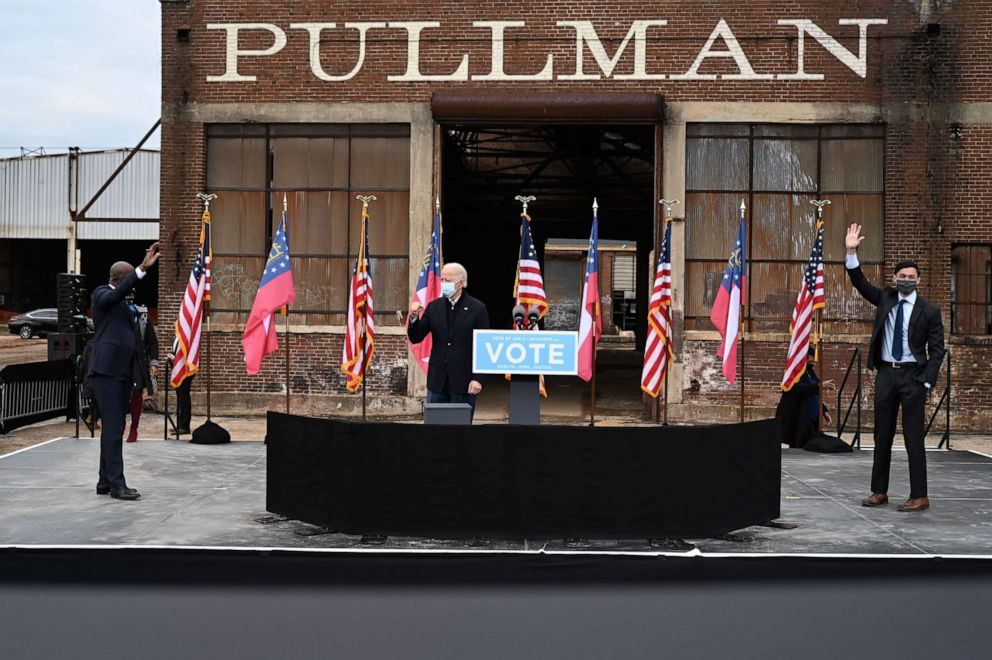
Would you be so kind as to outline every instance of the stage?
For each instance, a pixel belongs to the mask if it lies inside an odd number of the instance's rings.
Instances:
[[[992,557],[992,458],[971,452],[928,451],[931,511],[915,514],[898,513],[894,507],[909,493],[905,452],[893,452],[891,504],[875,509],[861,508],[871,464],[871,451],[829,455],[782,449],[781,520],[798,525],[790,530],[753,526],[716,538],[686,538],[684,546],[674,542],[651,545],[646,538],[624,540],[543,538],[474,540],[434,538],[389,537],[380,545],[363,544],[359,536],[326,533],[319,527],[274,516],[266,511],[266,445],[259,442],[233,442],[227,445],[207,446],[171,441],[142,441],[124,446],[128,483],[142,492],[141,500],[130,504],[94,494],[98,440],[62,438],[0,458],[0,548],[81,547],[278,549],[333,552],[611,553],[719,558],[726,556],[796,556],[897,558]]]
[[[825,456],[794,449],[781,451],[781,520],[798,525],[791,530],[754,526],[717,538],[669,540],[656,547],[646,540],[532,538],[515,540],[390,537],[379,545],[266,513],[266,445],[256,441],[207,446],[169,441],[143,441],[125,446],[127,481],[142,492],[142,500],[127,503],[94,494],[98,441],[64,437],[0,458],[0,632],[4,657],[61,658],[145,657],[498,658],[780,658],[897,657],[902,658],[985,657],[992,635],[985,621],[992,577],[992,458],[970,452],[928,452],[933,509],[920,514],[902,514],[892,505],[870,511],[859,506],[870,468],[871,452]],[[906,496],[905,453],[895,452],[892,499]]]

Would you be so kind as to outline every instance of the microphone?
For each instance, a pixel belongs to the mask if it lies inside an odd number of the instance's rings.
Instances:
[[[528,315],[528,320],[530,328],[536,328],[539,320],[540,315],[537,310],[531,309]]]
[[[514,322],[514,327],[517,329],[522,329],[525,313],[525,308],[521,305],[518,304],[513,307],[512,314]]]

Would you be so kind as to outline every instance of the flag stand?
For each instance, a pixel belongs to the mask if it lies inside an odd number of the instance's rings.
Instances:
[[[285,362],[286,376],[286,413],[290,415],[290,337],[290,325],[288,305],[283,307],[283,313],[285,317],[285,328],[286,358]]]
[[[672,207],[680,201],[677,199],[660,199],[658,202],[665,206],[665,213],[662,222],[661,230],[658,235],[658,239],[655,246],[656,263],[660,257],[662,246],[668,227],[673,220],[672,215]],[[663,419],[662,424],[668,426],[668,403],[669,381],[669,372],[673,359],[669,359],[665,370],[663,390],[663,399],[662,403],[663,411]],[[674,336],[666,338],[670,346]],[[672,335],[674,335],[674,327],[671,328]],[[669,262],[672,256],[669,252]],[[671,252],[671,246],[669,243],[669,249]],[[674,350],[672,354],[674,359]]]
[[[741,364],[740,379],[741,383],[740,390],[740,421],[743,425],[745,421],[745,335],[745,324],[747,320],[745,316],[744,293],[742,289],[741,296],[741,303],[739,307],[740,355]],[[740,219],[743,224],[746,206],[742,198],[740,209]]]
[[[595,336],[595,332],[593,329],[592,338],[592,376],[590,380],[591,384],[591,396],[590,419],[590,427],[595,427],[596,386],[595,388],[596,379],[596,356],[597,344]]]
[[[211,333],[210,324],[209,301],[205,301],[206,325],[205,367],[206,375],[206,402],[207,406],[206,417],[208,422],[211,421],[211,375],[210,371],[211,351],[211,344],[210,339]]]
[[[362,421],[367,422],[367,397],[366,393],[367,357],[369,318],[367,311],[368,309],[368,292],[366,295],[366,309],[361,342],[361,365],[362,409]],[[363,202],[363,215],[367,213],[366,210],[370,201],[374,201],[378,198],[373,195],[357,195],[355,198]],[[363,229],[363,239],[367,245],[367,218],[366,223]],[[366,252],[363,257],[367,265],[369,256]],[[364,250],[365,244],[359,249]]]
[[[590,427],[595,427],[596,389],[595,385],[596,383],[597,342],[596,331],[596,318],[592,320],[591,336],[592,340],[592,372],[590,381],[591,387]],[[594,220],[598,214],[598,203],[595,197],[593,204]],[[597,285],[596,298],[597,304],[600,299],[599,280],[597,275],[596,283]],[[595,257],[597,261],[597,273],[598,271],[598,253]]]
[[[824,427],[823,410],[823,368],[824,360],[821,352],[822,332],[822,309],[817,309],[814,325],[815,331],[813,338],[813,344],[815,348],[815,354],[816,370],[818,370],[818,393],[819,397],[818,418],[818,430],[822,431]],[[817,225],[822,221],[822,216],[824,207],[832,203],[830,200],[809,200],[817,209]]]

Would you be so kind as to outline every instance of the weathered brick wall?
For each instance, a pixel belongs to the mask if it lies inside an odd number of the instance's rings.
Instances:
[[[949,327],[951,246],[957,242],[992,243],[990,168],[992,157],[992,126],[949,108],[950,103],[988,102],[992,97],[992,44],[992,0],[957,2],[815,0],[811,2],[546,2],[414,0],[405,3],[356,1],[283,3],[252,0],[203,0],[162,4],[163,92],[161,231],[164,253],[160,283],[161,320],[172,325],[198,237],[200,206],[195,197],[205,183],[204,131],[187,112],[201,104],[316,102],[427,102],[438,89],[523,94],[533,91],[652,92],[670,101],[876,103],[889,109],[886,142],[885,260],[888,268],[901,258],[915,257],[924,268],[923,295],[940,305]],[[424,74],[449,74],[467,53],[471,76],[490,71],[491,47],[489,30],[470,27],[473,20],[526,20],[526,27],[509,29],[504,54],[507,73],[536,73],[552,53],[555,76],[576,71],[575,30],[554,24],[560,20],[590,20],[610,56],[635,19],[667,19],[669,24],[649,31],[646,64],[648,73],[685,74],[721,17],[728,22],[756,73],[788,74],[796,71],[797,41],[795,27],[775,24],[777,19],[808,18],[856,54],[858,27],[838,25],[840,18],[887,18],[888,25],[869,27],[867,78],[860,78],[808,36],[805,41],[805,71],[825,74],[824,81],[625,80],[494,82],[387,82],[387,76],[403,74],[407,65],[406,31],[397,29],[370,31],[362,73],[347,82],[320,82],[310,71],[307,32],[288,28],[290,23],[337,22],[339,29],[325,32],[321,63],[327,72],[341,74],[355,66],[357,31],[340,29],[346,21],[441,21],[442,29],[424,31],[420,62]],[[681,341],[685,366],[683,416],[699,419],[735,418],[738,393],[722,381],[711,341]],[[963,428],[988,428],[992,391],[986,375],[992,348],[978,340],[955,347],[956,417]],[[273,57],[242,57],[239,73],[259,77],[256,82],[206,82],[226,70],[225,31],[206,29],[207,23],[270,22],[286,30],[287,45]],[[338,370],[341,336],[300,335],[293,374],[294,391],[337,395],[343,388]],[[243,392],[270,392],[284,381],[282,354],[267,361],[259,378],[243,377],[239,332],[215,334],[214,355],[226,368],[215,370],[214,388]],[[786,348],[785,342],[778,339],[748,343],[744,369],[754,410],[773,409]],[[386,395],[405,390],[406,351],[401,337],[380,337],[379,354],[373,365],[372,391]],[[828,352],[827,377],[839,381],[840,362],[857,338],[848,338]],[[700,71],[719,75],[739,73],[731,58],[709,58]],[[273,42],[269,32],[244,32],[239,47],[264,49]],[[631,72],[633,47],[630,43],[614,74]],[[583,71],[600,72],[586,47]],[[180,28],[192,30],[188,44],[176,40]],[[870,413],[871,377],[867,377],[866,413]]]

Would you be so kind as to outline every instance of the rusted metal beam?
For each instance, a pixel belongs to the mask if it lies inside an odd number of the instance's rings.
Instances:
[[[70,212],[70,219],[77,222],[87,220],[85,216],[86,212],[90,209],[127,165],[144,144],[159,127],[162,122],[160,117],[153,126],[139,142],[137,146],[133,149],[118,167],[108,178],[101,187],[81,210],[77,212]]]

